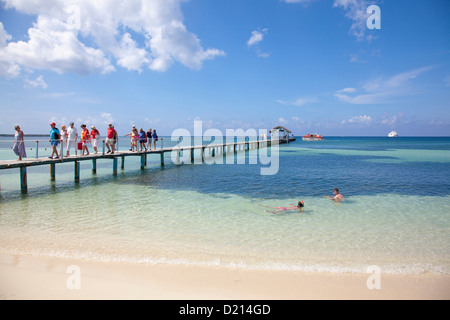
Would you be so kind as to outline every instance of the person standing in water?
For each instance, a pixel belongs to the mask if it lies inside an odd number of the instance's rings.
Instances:
[[[334,196],[335,197],[325,196],[325,197],[335,202],[343,202],[345,199],[343,195],[341,194],[340,193],[338,188],[334,188],[333,192]]]

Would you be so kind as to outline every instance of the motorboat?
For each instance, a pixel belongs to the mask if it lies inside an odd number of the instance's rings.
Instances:
[[[323,141],[324,139],[324,137],[318,134],[309,134],[302,137],[303,141]]]

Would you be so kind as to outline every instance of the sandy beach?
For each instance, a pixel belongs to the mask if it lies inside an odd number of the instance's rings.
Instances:
[[[351,300],[356,299],[371,300],[386,299],[390,300],[405,299],[441,299],[446,300],[450,298],[450,277],[429,274],[423,275],[381,275],[380,280],[381,289],[369,290],[366,283],[371,274],[341,274],[309,273],[278,271],[260,271],[211,267],[161,265],[137,265],[122,263],[108,263],[85,261],[75,261],[57,258],[23,256],[0,254],[0,298],[4,300],[47,300],[60,299],[64,300],[95,299],[121,300],[134,299],[159,300],[287,300],[322,299],[331,300],[340,299]]]

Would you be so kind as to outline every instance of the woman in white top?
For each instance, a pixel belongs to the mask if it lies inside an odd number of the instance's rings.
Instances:
[[[62,124],[60,133],[61,137],[61,142],[63,143],[63,147],[66,149],[67,149],[68,143],[68,134],[66,128],[67,128],[64,124],[63,126]]]
[[[96,155],[98,152],[98,147],[99,143],[101,140],[100,132],[97,130],[95,126],[92,126],[91,129],[92,129],[91,133],[92,145],[95,152]]]

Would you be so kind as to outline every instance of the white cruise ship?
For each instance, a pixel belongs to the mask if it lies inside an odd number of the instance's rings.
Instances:
[[[398,133],[395,131],[393,131],[389,133],[388,137],[395,138],[393,137],[398,137]]]

